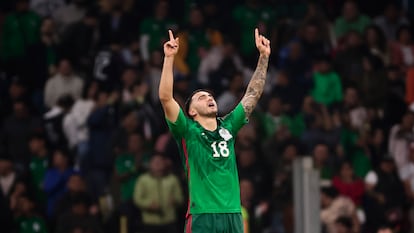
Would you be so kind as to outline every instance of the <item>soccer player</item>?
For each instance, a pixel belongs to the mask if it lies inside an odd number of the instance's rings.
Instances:
[[[205,90],[197,90],[187,99],[184,112],[173,98],[173,68],[174,58],[179,48],[179,38],[175,38],[171,30],[169,32],[169,40],[164,45],[164,60],[159,89],[159,97],[162,104],[168,126],[174,138],[178,143],[185,171],[187,175],[189,191],[189,198],[185,229],[187,233],[216,233],[220,232],[233,233],[243,233],[243,224],[241,212],[240,190],[234,149],[235,137],[239,129],[247,122],[263,91],[267,70],[270,51],[270,42],[255,29],[255,43],[260,54],[257,67],[248,85],[247,90],[241,101],[232,112],[222,118],[217,117],[217,104],[211,93]]]

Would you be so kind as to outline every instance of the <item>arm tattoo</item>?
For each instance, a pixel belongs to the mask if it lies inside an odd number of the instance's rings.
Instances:
[[[241,101],[243,107],[247,118],[248,117],[249,117],[253,111],[263,91],[266,77],[269,57],[268,56],[260,55],[257,67],[248,85],[247,90]]]

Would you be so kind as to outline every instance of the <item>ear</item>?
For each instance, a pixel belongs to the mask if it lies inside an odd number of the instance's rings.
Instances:
[[[189,116],[191,117],[195,117],[197,115],[197,111],[193,108],[190,108],[189,111]]]

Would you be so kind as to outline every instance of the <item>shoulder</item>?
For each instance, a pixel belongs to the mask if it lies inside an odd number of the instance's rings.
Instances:
[[[151,175],[150,177],[149,173],[145,173],[140,176],[138,176],[140,177],[136,180],[140,182],[145,182],[150,180],[151,179]]]
[[[335,184],[340,185],[338,184],[342,183],[339,177],[338,176],[334,176],[332,179],[332,183]]]
[[[364,22],[371,22],[371,18],[365,15],[361,15],[360,18],[361,21]]]
[[[41,21],[41,17],[36,13],[33,11],[29,11],[28,14],[28,16],[32,17],[31,18],[40,22]]]
[[[148,30],[150,25],[154,22],[152,18],[144,18],[139,25],[142,31],[143,30]]]
[[[335,25],[338,26],[336,25],[341,25],[345,23],[345,21],[343,17],[341,16],[342,17],[338,17],[335,21]]]
[[[83,80],[80,76],[74,75],[73,78],[76,83],[76,84],[83,85],[84,81]]]
[[[50,84],[48,83],[52,84],[56,83],[61,80],[61,76],[59,74],[55,74],[55,75],[51,77],[47,80],[46,84]]]
[[[171,173],[169,174],[166,176],[165,175],[165,179],[169,181],[170,182],[174,182],[178,181],[178,180],[177,176]]]
[[[11,23],[16,20],[16,15],[12,13],[12,14],[7,15],[4,20],[4,24],[6,25],[10,23]]]

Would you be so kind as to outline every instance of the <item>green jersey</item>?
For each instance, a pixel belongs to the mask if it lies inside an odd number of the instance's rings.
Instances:
[[[165,35],[165,31],[169,29],[172,29],[177,28],[177,24],[173,21],[167,19],[163,20],[158,20],[154,18],[146,18],[141,22],[139,32],[140,30],[140,34],[145,34],[149,35],[150,39],[148,43],[148,48],[150,53],[155,50],[162,48],[164,42],[168,40],[167,36]]]
[[[18,232],[21,233],[47,233],[46,223],[45,222],[43,218],[36,216],[30,216],[26,217],[24,216],[22,217],[18,217],[15,221],[17,222],[18,228],[19,229]]]
[[[240,128],[248,122],[243,108],[240,103],[233,111],[223,118],[217,118],[218,126],[216,130],[212,131],[206,130],[197,122],[186,117],[181,108],[176,122],[167,121],[169,128],[178,144],[184,167],[188,180],[189,191],[188,214],[219,213],[241,213],[240,191],[235,152],[234,151],[235,136]]]
[[[34,189],[36,198],[38,202],[40,202],[44,204],[46,201],[46,195],[43,189],[43,186],[45,175],[49,165],[47,156],[43,158],[35,156],[32,158],[29,166],[30,170],[31,177],[33,180],[33,184],[35,185]]]
[[[130,174],[130,177],[126,180],[122,181],[120,184],[120,188],[121,200],[124,201],[130,200],[132,198],[136,180],[139,175],[140,172],[137,171],[137,168],[135,163],[135,159],[134,155],[128,154],[121,154],[116,158],[115,163],[115,168],[116,172],[120,175],[125,175]]]

